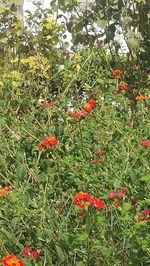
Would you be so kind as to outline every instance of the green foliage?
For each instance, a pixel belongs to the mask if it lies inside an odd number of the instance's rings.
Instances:
[[[25,265],[61,265],[95,266],[106,265],[149,265],[150,250],[149,215],[144,220],[138,221],[143,215],[144,209],[150,210],[149,191],[150,186],[149,143],[149,114],[150,104],[147,98],[149,91],[149,81],[146,57],[149,31],[144,25],[148,22],[147,9],[149,1],[128,1],[124,5],[124,1],[88,1],[85,9],[79,5],[79,1],[51,1],[51,10],[42,10],[39,4],[35,14],[27,13],[26,27],[17,13],[17,1],[0,1],[0,21],[1,25],[0,42],[0,111],[1,115],[0,122],[0,199],[1,203],[0,212],[0,256],[4,258],[8,254],[14,254],[22,258]],[[73,203],[73,199],[80,190],[105,200],[105,209],[99,209],[89,204],[83,209]],[[115,38],[118,25],[120,27],[126,40],[129,50],[128,54],[120,54]],[[49,136],[54,136],[60,141],[56,146],[45,149],[39,149],[39,142]],[[21,252],[23,248],[28,246],[40,252],[39,260],[35,261],[31,255],[27,259]],[[82,116],[75,116],[76,112],[83,111],[88,99],[96,99],[96,106],[90,111],[83,112]],[[65,37],[66,29],[72,33],[73,47],[67,53]],[[121,188],[128,188],[123,196],[112,198],[108,196],[111,192],[117,191]],[[69,16],[66,22],[59,24],[58,19],[64,15],[58,14],[60,10],[68,12]],[[113,69],[122,69],[121,77],[113,78]],[[128,85],[126,89],[118,88],[121,83]],[[143,140],[148,141],[146,146],[139,144]],[[137,99],[136,96],[144,96],[145,100]],[[68,104],[72,105],[73,111],[68,108]],[[97,24],[101,29],[97,33]],[[52,15],[56,12],[56,20]],[[103,41],[98,39],[103,36]]]

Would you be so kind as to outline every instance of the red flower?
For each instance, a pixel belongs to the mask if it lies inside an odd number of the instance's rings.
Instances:
[[[120,77],[121,73],[122,74],[121,70],[117,69],[113,71],[113,76],[114,78],[119,77]]]
[[[100,199],[97,197],[93,197],[93,206],[99,209],[104,209],[105,208],[104,201]]]
[[[27,258],[30,257],[30,252],[32,248],[30,247],[32,246],[28,246],[24,248],[23,248],[21,252],[24,256],[25,257]]]
[[[86,103],[83,108],[85,110],[83,111],[89,112],[93,109],[92,108],[90,104],[88,103]]]
[[[119,204],[119,200],[117,199],[116,198],[113,202],[114,207],[115,206],[118,206]]]
[[[150,146],[150,141],[146,140],[143,140],[138,143],[141,145],[146,146]]]
[[[84,218],[84,214],[83,213],[79,213],[79,218],[82,219]]]
[[[104,161],[100,158],[98,158],[97,160],[96,158],[96,163],[102,163]]]
[[[14,255],[12,254],[10,255],[8,255],[1,259],[0,262],[5,266],[25,266],[22,260]]]
[[[144,211],[144,215],[150,215],[150,210],[148,209],[144,209],[143,213]]]
[[[123,198],[125,196],[125,192],[128,191],[128,188],[121,188],[115,191],[112,191],[112,192],[108,194],[108,198],[112,198],[116,197],[119,198]]]
[[[90,160],[89,163],[91,164],[95,164],[96,160]]]
[[[125,90],[127,87],[128,86],[124,83],[122,83],[118,86],[119,88],[120,89]]]
[[[37,147],[42,149],[43,147],[43,149],[48,148],[50,148],[58,144],[58,141],[56,137],[54,136],[50,136],[46,138],[40,142],[37,146]]]
[[[92,199],[90,195],[87,193],[80,191],[82,192],[77,193],[73,200],[73,202],[74,204],[79,206],[80,208],[84,209],[86,205],[87,206],[90,205],[92,203]]]
[[[36,250],[34,250],[33,252],[32,250],[32,255],[34,260],[37,261],[39,258],[40,252]]]
[[[83,111],[78,111],[80,112],[70,112],[70,113],[74,120],[77,120],[81,117],[85,117],[86,115],[87,114]]]
[[[101,163],[104,161],[100,158],[97,159],[93,160],[90,160],[89,162],[90,164]]]
[[[138,217],[137,220],[139,222],[143,221],[147,221],[148,219],[149,218],[145,215]]]
[[[123,198],[125,196],[124,192],[120,191],[116,191],[116,196],[119,198]]]
[[[103,150],[97,151],[94,153],[97,155],[102,154],[100,155],[105,155],[107,151],[105,149],[101,149]]]
[[[90,99],[90,101],[89,99],[87,103],[91,105],[90,106],[92,107],[92,109],[96,107],[96,100],[94,99]]]
[[[86,193],[81,191],[82,192],[77,193],[73,200],[73,203],[83,209],[85,209],[85,207],[90,205],[99,209],[103,209],[105,207],[104,205],[104,201],[96,197],[94,197],[92,198],[90,194]]]

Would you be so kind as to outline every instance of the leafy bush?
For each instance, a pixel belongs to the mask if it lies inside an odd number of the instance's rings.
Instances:
[[[116,62],[105,46],[92,43],[82,47],[74,46],[73,50],[67,51],[65,45],[59,41],[66,27],[56,23],[50,18],[50,9],[41,13],[40,6],[33,18],[29,11],[28,22],[31,27],[34,22],[35,33],[33,33],[21,23],[16,12],[16,6],[8,1],[8,5],[1,5],[1,74],[0,83],[1,91],[0,146],[1,180],[0,197],[1,201],[0,216],[0,252],[2,265],[49,265],[92,265],[149,265],[150,245],[149,223],[150,209],[149,195],[150,181],[149,148],[150,144],[149,133],[149,103],[148,92],[149,79],[136,57],[129,68],[130,58],[126,55],[115,54]],[[72,11],[76,5],[76,1],[58,1],[63,10]],[[136,1],[139,8],[144,7],[147,1]],[[95,6],[91,6],[91,10],[97,10],[100,1],[96,1]],[[119,4],[123,6],[122,1],[112,1]],[[106,1],[101,1],[104,9]],[[139,75],[135,76],[138,71]]]

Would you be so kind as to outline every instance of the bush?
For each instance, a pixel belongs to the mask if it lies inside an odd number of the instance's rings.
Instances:
[[[38,22],[34,34],[27,30],[17,17],[15,5],[4,5],[0,19],[3,37],[1,44],[2,55],[1,62],[1,77],[0,81],[1,93],[0,145],[1,179],[0,197],[1,201],[0,216],[0,239],[1,247],[0,252],[2,265],[50,265],[98,265],[149,265],[150,242],[149,225],[150,208],[149,195],[150,176],[149,155],[149,105],[148,90],[149,80],[147,74],[143,74],[143,69],[128,67],[130,62],[128,56],[115,54],[115,62],[105,46],[101,46],[94,44],[80,47],[76,47],[68,52],[63,44],[59,42],[61,33],[65,30],[62,26],[49,19],[49,11],[44,11],[45,17],[39,21],[34,17],[29,18],[30,22]],[[75,3],[70,4],[66,7],[68,12],[74,8]],[[140,2],[137,6],[144,5],[145,0]],[[35,13],[39,16],[40,9]],[[139,71],[139,77],[134,75]],[[138,89],[134,90],[139,83]]]

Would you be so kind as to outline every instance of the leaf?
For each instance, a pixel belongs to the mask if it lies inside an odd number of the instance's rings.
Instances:
[[[78,234],[75,236],[75,240],[78,241],[83,241],[87,240],[88,236],[88,234],[86,233],[82,233],[84,234]]]
[[[25,263],[23,264],[27,266],[32,266],[33,265],[31,261],[29,259],[24,258],[21,260]]]
[[[63,252],[61,248],[57,245],[56,244],[56,249],[58,256],[62,263],[63,262],[65,261],[65,257]]]
[[[76,261],[76,266],[85,266],[85,263],[81,261],[77,262]]]
[[[101,28],[102,29],[104,29],[105,28],[107,24],[107,20],[98,20],[97,22],[97,26]]]
[[[16,157],[17,161],[22,162],[24,159],[24,151],[20,150],[18,150],[16,154]]]
[[[127,211],[131,209],[132,207],[133,206],[129,203],[124,203],[123,208],[126,212]]]
[[[150,175],[145,175],[147,176],[142,176],[140,179],[141,181],[150,182]]]
[[[136,0],[136,2],[140,4],[141,3],[146,4],[145,0]]]
[[[16,244],[16,238],[11,235],[10,231],[8,231],[3,228],[0,229],[0,234],[2,234],[9,240],[7,241],[13,244]]]
[[[24,178],[27,172],[27,166],[24,164],[20,165],[17,169],[16,174],[16,176],[22,179],[23,178]]]
[[[130,49],[138,48],[139,44],[139,40],[136,38],[133,37],[131,38],[128,40],[127,39],[127,44]]]

